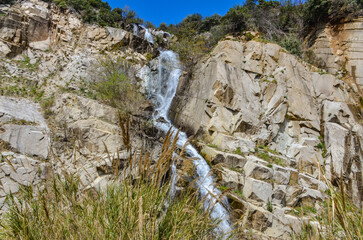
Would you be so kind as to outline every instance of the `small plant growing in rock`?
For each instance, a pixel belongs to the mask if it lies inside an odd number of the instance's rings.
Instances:
[[[244,156],[244,153],[242,152],[240,147],[236,147],[238,148],[234,151],[234,153],[239,155]]]
[[[239,197],[244,198],[243,192],[240,190],[234,190],[234,193],[238,195]]]
[[[208,143],[208,147],[214,148],[215,149],[219,147],[215,144],[211,144],[213,143],[209,144]]]
[[[270,198],[267,203],[267,210],[270,212],[274,211],[273,210],[273,206],[270,200]]]

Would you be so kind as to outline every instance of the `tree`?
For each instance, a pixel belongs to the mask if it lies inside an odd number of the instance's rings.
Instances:
[[[146,21],[146,27],[151,29],[155,29],[155,25],[149,21]]]
[[[319,22],[326,22],[328,19],[330,5],[330,1],[328,0],[308,0],[305,5],[304,8],[304,13],[303,18],[305,23],[310,26],[314,25]]]
[[[215,14],[209,17],[206,17],[201,23],[199,28],[199,32],[203,32],[210,31],[210,29],[214,26],[216,26],[220,24],[221,22],[221,16],[217,14]]]
[[[229,25],[233,32],[238,31],[238,32],[242,31],[246,29],[246,17],[244,13],[244,10],[242,6],[235,6],[228,11],[226,15],[222,17],[222,23],[225,25]]]
[[[168,27],[166,23],[163,22],[159,25],[158,30],[167,31]]]

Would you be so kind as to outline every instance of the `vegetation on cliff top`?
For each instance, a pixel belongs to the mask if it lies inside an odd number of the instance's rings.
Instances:
[[[110,5],[106,1],[98,0],[42,0],[49,3],[54,3],[63,10],[69,8],[79,12],[85,22],[98,24],[102,26],[124,27],[128,24],[135,23],[140,24],[144,22],[141,18],[138,17],[136,12],[127,7],[123,9],[117,8],[112,9]],[[16,0],[0,0],[0,4],[12,4],[16,2]]]
[[[217,14],[204,18],[199,14],[193,14],[188,16],[176,25],[172,24],[168,26],[164,23],[160,24],[159,29],[167,31],[177,36],[178,40],[173,44],[173,49],[178,52],[186,67],[195,65],[199,57],[204,55],[212,49],[218,41],[228,34],[240,35],[247,31],[252,31],[259,32],[261,38],[268,41],[277,43],[293,54],[301,57],[303,54],[302,43],[306,35],[319,25],[329,22],[336,22],[341,20],[346,17],[355,17],[363,14],[363,0],[310,0],[306,1],[300,0],[283,0],[277,1],[255,0],[246,0],[244,4],[233,6],[223,17]]]

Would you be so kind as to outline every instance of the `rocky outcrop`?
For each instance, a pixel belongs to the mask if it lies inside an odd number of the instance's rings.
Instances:
[[[76,46],[90,47],[102,51],[130,47],[141,54],[146,53],[157,54],[156,49],[146,40],[122,29],[108,27],[104,28],[96,26],[91,26],[83,23],[77,14],[69,10],[64,14],[55,5],[36,0],[34,1],[23,1],[10,7],[1,5],[0,11],[4,13],[0,17],[0,42],[1,56],[8,56],[13,57],[21,53],[29,47],[34,50],[46,51],[63,48],[64,49]]]
[[[24,155],[19,154],[12,152],[6,151],[2,151],[0,155],[0,180],[1,186],[0,193],[0,212],[7,209],[7,205],[5,201],[8,194],[12,193],[14,196],[18,192],[21,186],[35,186],[43,181],[47,177],[51,170],[50,166],[46,163],[38,160],[33,159]]]
[[[44,160],[48,159],[50,146],[50,132],[45,120],[41,114],[39,105],[25,99],[21,99],[6,97],[0,97],[0,182],[2,187],[0,190],[0,212],[7,207],[5,200],[7,195],[11,193],[15,195],[19,190],[21,186],[34,186],[42,182],[46,177],[51,168]]]
[[[170,114],[175,123],[204,142],[201,146],[202,151],[213,164],[222,163],[232,169],[233,174],[225,168],[221,171],[221,184],[235,189],[243,193],[244,200],[255,206],[265,207],[271,203],[274,210],[266,215],[266,219],[279,218],[283,222],[290,218],[288,213],[297,206],[312,206],[319,209],[318,203],[324,199],[325,184],[321,181],[317,161],[324,167],[329,178],[334,181],[343,178],[351,196],[359,206],[363,200],[362,183],[362,168],[363,156],[362,151],[363,131],[362,120],[356,112],[359,106],[351,96],[349,85],[337,77],[305,63],[275,44],[255,41],[245,42],[231,38],[221,42],[206,58],[197,65],[192,78],[182,77],[180,81]],[[262,232],[272,237],[283,237],[287,230],[283,227],[273,233],[267,230],[274,220],[269,220],[270,224]],[[255,207],[245,207],[250,210]]]
[[[109,106],[99,101],[90,99],[90,83],[97,81],[102,76],[95,74],[101,66],[100,61],[107,59],[127,64],[128,76],[133,84],[140,85],[140,89],[146,85],[135,75],[136,70],[141,69],[157,52],[155,46],[141,37],[122,29],[85,24],[74,11],[68,10],[63,12],[54,5],[35,0],[18,2],[10,7],[6,5],[0,5],[0,95],[5,95],[0,98],[0,167],[5,172],[0,174],[0,180],[4,187],[0,189],[0,211],[3,205],[5,196],[11,192],[16,194],[22,185],[36,185],[49,176],[48,172],[62,174],[66,172],[79,176],[83,188],[100,188],[108,184],[115,169],[114,160],[121,162],[130,156],[126,153],[122,138],[122,133],[119,123],[118,109]],[[132,146],[138,147],[144,145],[157,150],[162,147],[154,137],[155,129],[151,129],[147,135],[142,132],[151,126],[146,124],[153,106],[144,106],[149,109],[132,118],[130,134]]]
[[[352,79],[352,83],[362,89],[363,85],[363,71],[361,67],[363,64],[363,59],[362,54],[363,50],[362,46],[363,38],[363,17],[357,19],[351,20],[337,24],[324,26],[323,28],[317,30],[315,34],[310,37],[315,39],[310,48],[323,63],[323,66],[332,74],[348,74]]]
[[[15,149],[21,153],[42,158],[47,160],[50,142],[49,134],[49,130],[45,121],[45,120],[40,112],[40,107],[29,101],[24,99],[9,98],[5,97],[0,97],[0,124],[1,128],[0,137],[1,140],[9,143],[11,148]]]

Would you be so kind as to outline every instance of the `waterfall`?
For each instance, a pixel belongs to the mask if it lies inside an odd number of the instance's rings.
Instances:
[[[148,94],[155,105],[154,120],[155,126],[166,133],[171,127],[176,134],[177,130],[168,118],[168,112],[172,101],[175,95],[181,71],[179,60],[177,55],[172,51],[161,51],[158,64],[158,75],[149,77],[148,88]],[[204,205],[204,209],[208,209],[209,206],[214,206],[211,213],[211,218],[220,220],[217,231],[227,234],[232,231],[229,219],[229,214],[222,204],[218,202],[212,195],[217,196],[221,193],[218,189],[214,187],[214,179],[209,175],[210,168],[204,159],[192,145],[188,144],[186,148],[186,152],[188,156],[195,158],[194,163],[198,177],[196,183],[202,198],[205,199]],[[184,146],[188,139],[184,132],[180,132],[178,138],[177,144],[180,148]]]
[[[153,37],[150,31],[149,30],[149,29],[142,25],[139,26],[141,27],[145,30],[145,34],[144,36],[145,40],[146,40],[151,43],[154,44]]]
[[[134,23],[133,26],[133,34],[137,36],[138,34],[138,25]]]

